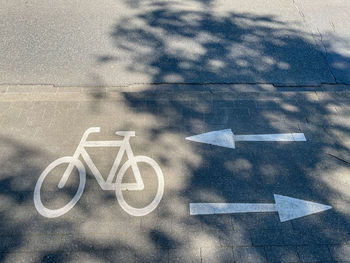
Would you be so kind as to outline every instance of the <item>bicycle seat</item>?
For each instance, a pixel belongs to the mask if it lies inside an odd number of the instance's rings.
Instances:
[[[122,136],[135,136],[135,131],[117,131],[116,134]]]

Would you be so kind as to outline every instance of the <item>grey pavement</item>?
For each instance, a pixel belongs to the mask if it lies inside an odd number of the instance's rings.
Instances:
[[[94,88],[35,86],[2,86],[0,96],[0,161],[1,165],[0,176],[0,262],[309,262],[350,262],[349,171],[349,142],[350,136],[349,107],[350,97],[349,86],[285,87],[281,88],[270,85],[139,85],[126,88]],[[131,216],[120,207],[114,191],[102,191],[89,169],[83,196],[68,213],[56,218],[47,218],[38,213],[33,202],[34,187],[42,171],[58,157],[73,155],[85,129],[100,126],[102,133],[90,136],[89,140],[114,140],[120,138],[113,133],[120,130],[131,130],[137,132],[130,142],[135,155],[145,155],[155,160],[163,171],[165,182],[164,195],[158,207],[151,213],[142,217]],[[333,206],[331,210],[281,223],[277,213],[263,213],[190,216],[189,202],[274,203],[273,194],[280,194]],[[235,150],[187,141],[185,137],[203,132],[229,128],[236,134],[303,132],[308,142],[238,142]],[[75,171],[63,189],[58,189],[57,185],[64,168],[57,167],[41,189],[42,201],[53,210],[68,202],[75,193],[79,179]],[[145,183],[144,191],[132,191],[125,193],[126,200],[136,206],[143,207],[155,195],[154,176],[148,167],[140,166]],[[106,176],[118,151],[114,149],[92,148],[87,150],[102,174]]]
[[[321,2],[309,0],[271,0],[267,1],[239,0],[201,0],[161,2],[149,0],[145,1],[83,1],[79,0],[69,1],[58,0],[53,3],[41,0],[32,1],[24,0],[2,0],[0,6],[0,84],[48,84],[64,86],[115,86],[145,83],[266,83],[282,85],[318,85],[322,83],[350,83],[349,27],[350,21],[348,14],[349,2],[342,0],[326,0]]]
[[[86,1],[0,0],[0,262],[265,262],[350,262],[350,152],[350,31],[349,2],[344,0],[266,0],[262,1],[218,0],[160,1],[148,0]],[[75,198],[81,178],[77,169],[73,170],[65,186],[60,189],[58,185],[67,164],[57,165],[42,182],[39,199],[34,190],[44,169],[58,158],[73,155],[85,131],[91,127],[101,127],[101,133],[89,135],[88,140],[107,141],[122,139],[115,131],[135,131],[137,137],[130,137],[133,154],[146,156],[158,164],[164,177],[164,194],[153,211],[145,216],[133,216],[115,190],[102,190],[94,176],[95,171],[88,168],[86,158],[78,157],[86,169],[86,180],[82,196],[70,210],[57,217],[50,218],[39,212],[33,200],[41,200],[44,206],[52,210],[61,208]],[[228,214],[190,215],[190,203],[274,203],[274,193],[332,206],[329,210],[281,223],[278,212]],[[229,128],[236,134],[305,133],[306,142],[237,142],[235,150],[186,140],[188,136]],[[146,207],[155,197],[159,186],[154,163],[140,156],[137,162],[144,184],[143,191],[121,191],[126,204],[138,208]],[[113,147],[88,147],[87,152],[105,181],[119,150]],[[127,167],[122,183],[134,183],[132,162],[124,155],[117,173]]]

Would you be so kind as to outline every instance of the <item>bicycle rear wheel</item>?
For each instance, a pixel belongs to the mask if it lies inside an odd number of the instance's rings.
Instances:
[[[129,205],[125,200],[124,195],[123,197],[122,182],[123,178],[128,168],[131,167],[131,161],[129,160],[123,165],[118,174],[116,180],[116,196],[119,204],[125,211],[131,215],[136,216],[144,216],[150,213],[157,207],[161,200],[164,192],[164,178],[161,169],[157,163],[152,159],[146,156],[135,156],[133,161],[137,163],[145,163],[149,165],[153,168],[156,173],[158,184],[157,188],[157,192],[153,200],[150,204],[145,207],[141,208],[136,208]]]
[[[73,208],[80,198],[84,190],[86,179],[86,174],[85,169],[83,165],[80,160],[75,158],[71,156],[67,156],[58,159],[53,162],[43,171],[38,180],[35,187],[34,194],[34,203],[37,210],[41,215],[49,218],[53,218],[58,217],[66,213]],[[78,169],[80,181],[79,182],[79,186],[76,193],[70,202],[61,208],[55,209],[50,209],[44,206],[41,199],[40,191],[43,183],[45,179],[49,174],[51,170],[60,165],[64,163],[68,163],[68,164],[72,163]]]

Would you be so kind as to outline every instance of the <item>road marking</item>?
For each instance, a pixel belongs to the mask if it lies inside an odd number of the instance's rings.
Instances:
[[[220,146],[235,149],[234,136],[231,129],[226,129],[224,130],[214,131],[200,134],[188,137],[185,139],[188,140],[203,143]]]
[[[85,131],[79,144],[73,156],[68,156],[60,158],[51,163],[41,174],[35,186],[34,193],[34,204],[38,212],[45,217],[52,218],[62,216],[74,207],[82,195],[85,187],[86,177],[85,167],[79,159],[81,156],[103,190],[115,190],[117,201],[124,210],[131,215],[136,216],[143,216],[148,214],[156,208],[161,200],[164,192],[164,177],[160,167],[152,158],[145,156],[134,156],[130,143],[130,137],[135,136],[135,131],[117,131],[116,134],[125,137],[121,140],[109,141],[86,141],[90,133],[100,133],[100,127],[91,127]],[[78,190],[70,202],[61,208],[54,209],[50,209],[44,206],[41,199],[41,187],[45,179],[54,168],[64,163],[69,164],[58,184],[58,190],[64,187],[75,166],[78,170],[80,180]],[[158,182],[158,186],[156,195],[151,203],[142,208],[136,208],[129,205],[124,198],[123,191],[127,190],[132,191],[140,191],[144,189],[144,185],[138,165],[138,163],[144,163],[149,165],[155,172]],[[87,147],[119,147],[119,151],[116,156],[114,163],[106,180],[104,178],[85,149]],[[122,183],[123,178],[129,168],[132,169],[136,183]],[[117,173],[118,168],[121,164],[124,154],[129,158],[121,167]]]
[[[237,141],[306,141],[306,139],[303,133],[282,133],[280,134],[266,134],[246,135],[234,135],[234,140]]]
[[[267,203],[199,203],[190,203],[190,214],[193,215],[225,214],[236,213],[245,213],[274,212],[278,212],[279,216],[281,222],[283,222],[317,213],[333,208],[330,206],[312,202],[281,195],[274,194],[275,204]]]
[[[242,135],[234,135],[231,129],[224,129],[226,130],[221,130],[204,133],[192,136],[186,138],[186,140],[214,145],[235,149],[235,142],[238,141],[295,141],[293,142],[300,141],[307,141],[303,133],[291,133],[269,134]]]

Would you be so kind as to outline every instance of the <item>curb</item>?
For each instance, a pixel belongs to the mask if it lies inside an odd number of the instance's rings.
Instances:
[[[44,93],[49,93],[53,94],[60,93],[95,93],[99,94],[114,93],[135,93],[142,92],[165,93],[192,92],[199,93],[208,92],[212,94],[217,93],[258,93],[265,92],[269,93],[274,92],[350,92],[350,85],[340,84],[323,84],[316,86],[278,86],[271,84],[136,84],[128,86],[92,87],[84,87],[45,85],[0,85],[0,94],[21,94]]]

